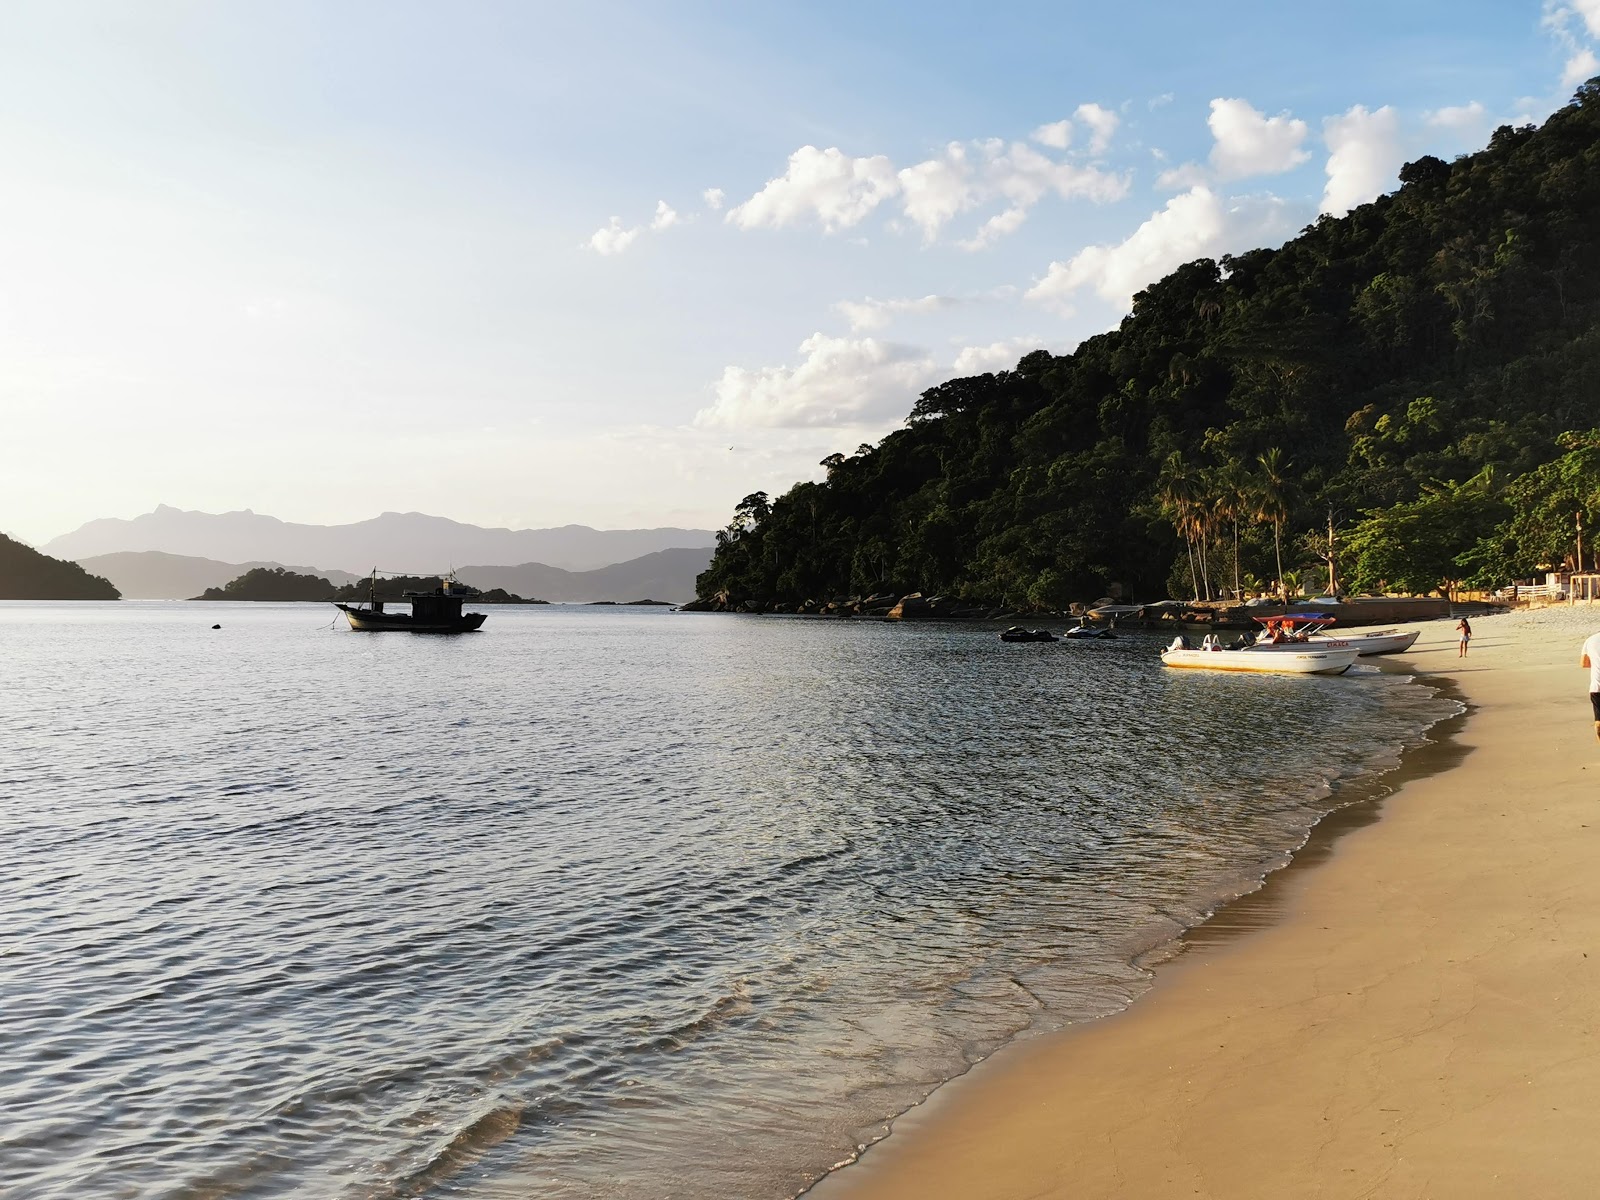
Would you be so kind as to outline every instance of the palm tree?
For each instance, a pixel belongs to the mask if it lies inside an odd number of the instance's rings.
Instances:
[[[1260,470],[1255,479],[1254,497],[1256,519],[1271,522],[1273,526],[1277,573],[1280,595],[1286,600],[1281,551],[1281,526],[1287,518],[1291,484],[1288,475],[1289,467],[1279,448],[1273,447],[1257,458]]]
[[[1213,474],[1214,492],[1214,512],[1219,519],[1232,523],[1234,599],[1238,599],[1241,594],[1239,543],[1239,525],[1241,518],[1252,515],[1253,479],[1236,461],[1229,461]]]
[[[1185,538],[1195,599],[1200,599],[1199,575],[1196,570],[1194,531],[1198,494],[1195,476],[1183,459],[1181,451],[1173,451],[1164,461],[1159,483],[1159,499],[1163,513],[1171,520],[1176,530]]]

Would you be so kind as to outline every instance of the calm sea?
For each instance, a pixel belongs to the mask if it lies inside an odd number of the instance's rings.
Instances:
[[[317,605],[0,604],[0,1168],[7,1197],[717,1197],[783,1200],[884,1132],[885,1121],[1011,1039],[1123,1007],[1148,985],[1140,958],[1284,859],[1345,781],[1385,766],[1453,707],[1410,678],[1363,667],[1342,678],[1211,677],[1161,669],[1154,636],[1090,643],[1002,645],[991,628],[677,614],[658,609],[496,608],[480,635],[352,634]]]

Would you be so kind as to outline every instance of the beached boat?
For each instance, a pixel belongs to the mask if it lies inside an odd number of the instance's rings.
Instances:
[[[1256,643],[1258,648],[1278,650],[1291,649],[1354,649],[1363,657],[1401,653],[1410,648],[1421,634],[1419,630],[1388,629],[1356,634],[1332,634],[1325,632],[1332,621],[1320,614],[1299,614],[1254,618],[1265,626],[1263,639]]]
[[[342,603],[335,604],[346,616],[352,630],[365,632],[382,631],[406,631],[416,633],[457,633],[475,631],[485,622],[487,613],[463,613],[462,605],[480,594],[479,590],[446,575],[441,577],[440,586],[432,592],[405,591],[402,598],[410,604],[410,613],[387,612],[384,601],[377,599],[375,577],[367,606],[363,607]]]
[[[1342,674],[1360,657],[1354,649],[1314,650],[1280,646],[1268,648],[1263,646],[1223,649],[1213,643],[1207,648],[1189,649],[1180,638],[1162,652],[1161,659],[1164,665],[1177,668],[1243,672],[1290,674]]]

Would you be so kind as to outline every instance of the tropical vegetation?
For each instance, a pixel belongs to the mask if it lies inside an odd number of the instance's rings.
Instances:
[[[916,398],[905,425],[874,444],[824,459],[825,479],[799,483],[775,499],[757,491],[738,504],[698,592],[775,601],[918,590],[1016,607],[1056,608],[1109,593],[1221,596],[1297,583],[1327,587],[1330,558],[1342,587],[1414,592],[1505,582],[1540,568],[1576,562],[1577,532],[1600,506],[1600,146],[1600,79],[1594,79],[1541,126],[1501,126],[1483,150],[1448,163],[1430,155],[1404,166],[1398,190],[1339,218],[1323,217],[1282,247],[1189,262],[1140,292],[1122,325],[1061,356],[1037,350],[1008,371],[949,380]]]

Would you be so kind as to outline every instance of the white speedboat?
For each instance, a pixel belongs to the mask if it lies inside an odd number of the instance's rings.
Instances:
[[[1325,634],[1309,634],[1307,644],[1316,647],[1339,648],[1355,648],[1360,656],[1370,656],[1400,653],[1410,648],[1420,635],[1420,630],[1405,631],[1394,629],[1357,634],[1353,633],[1340,636]]]
[[[1305,614],[1290,614],[1280,617],[1254,618],[1267,627],[1256,647],[1280,651],[1288,649],[1355,649],[1361,657],[1400,653],[1410,648],[1420,635],[1420,631],[1392,629],[1348,634],[1330,634],[1325,631],[1332,621],[1328,618]]]
[[[1162,652],[1161,659],[1164,665],[1175,668],[1289,674],[1342,674],[1360,657],[1355,649],[1306,649],[1284,645],[1223,649],[1213,644],[1209,648],[1191,649],[1177,640]]]

